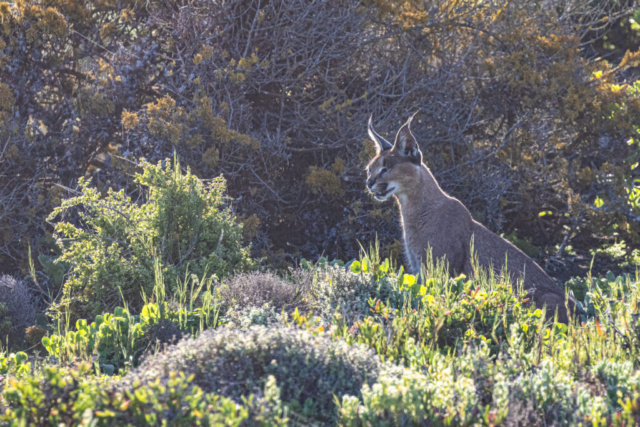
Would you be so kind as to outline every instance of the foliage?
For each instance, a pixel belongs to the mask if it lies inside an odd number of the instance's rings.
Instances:
[[[99,371],[110,375],[137,366],[145,352],[155,350],[187,334],[195,336],[206,329],[219,327],[220,321],[220,305],[218,293],[212,287],[212,280],[192,275],[190,279],[178,283],[176,291],[177,300],[168,300],[164,280],[156,262],[156,280],[150,301],[143,295],[145,303],[139,314],[132,314],[127,307],[116,307],[113,313],[106,313],[96,316],[94,321],[89,324],[84,318],[76,321],[74,331],[70,328],[68,315],[65,323],[58,321],[58,332],[42,338],[42,346],[59,364],[80,361],[93,361]]]
[[[32,296],[30,291],[24,281],[19,281],[8,275],[0,276],[0,345],[6,345],[18,347],[22,346],[24,340],[26,328],[34,324],[36,315],[36,310],[31,300]]]
[[[141,322],[139,316],[132,316],[124,309],[117,306],[113,314],[107,313],[103,315],[98,315],[92,323],[88,324],[86,320],[81,319],[76,322],[75,331],[69,330],[62,335],[54,334],[48,337],[43,337],[42,343],[48,354],[62,360],[71,360],[78,357],[88,361],[94,353],[99,356],[100,369],[106,373],[114,373],[116,367],[124,367],[125,363],[132,364],[139,356],[141,339],[144,334],[144,326]]]
[[[546,358],[534,366],[524,363],[530,356],[535,361],[535,353],[518,354],[518,358],[493,359],[485,344],[456,357],[434,356],[428,369],[421,371],[405,368],[393,368],[382,372],[377,383],[371,387],[363,386],[362,401],[348,395],[343,398],[340,411],[342,425],[423,425],[428,420],[440,425],[578,425],[582,423],[613,425],[635,424],[640,416],[637,410],[638,375],[624,376],[631,373],[629,364],[614,362],[584,370],[568,368],[572,361],[571,349],[563,348],[552,358]],[[607,396],[607,381],[612,393],[611,397]]]
[[[302,284],[307,291],[305,298],[305,304],[298,308],[307,310],[322,318],[324,322],[330,322],[335,312],[338,311],[352,317],[357,318],[370,312],[370,300],[381,299],[388,302],[391,306],[396,307],[402,302],[403,297],[396,285],[399,276],[391,268],[388,260],[378,267],[376,257],[370,258],[368,254],[362,252],[363,260],[345,264],[347,268],[342,267],[342,262],[322,262],[323,258],[314,266],[305,261],[301,263],[302,267],[291,272],[290,277],[293,282]],[[370,274],[362,273],[362,264],[366,268],[370,265],[376,265],[371,269],[378,270],[378,274]]]
[[[10,374],[15,376],[19,376],[31,373],[31,364],[28,356],[25,352],[20,352],[7,354],[4,352],[0,352],[0,376],[4,376]]]
[[[182,308],[171,311],[165,301],[162,311],[157,303],[149,303],[144,306],[140,315],[133,315],[124,308],[116,307],[113,314],[109,313],[96,316],[94,321],[89,325],[83,318],[76,322],[75,331],[67,327],[65,331],[42,338],[42,343],[48,354],[61,362],[80,360],[91,360],[94,355],[101,371],[107,374],[112,374],[128,367],[137,366],[144,352],[158,343],[163,344],[181,337],[183,333],[191,333],[202,332],[204,329],[217,326],[216,308],[208,307],[199,307],[192,311]]]
[[[107,190],[104,196],[86,180],[80,179],[81,193],[76,196],[62,201],[60,206],[52,211],[50,219],[58,218],[55,227],[62,252],[56,262],[69,264],[68,277],[64,284],[65,296],[61,310],[76,310],[75,316],[97,315],[112,308],[124,299],[132,309],[139,310],[142,305],[141,295],[151,293],[156,279],[156,262],[160,263],[161,274],[170,287],[169,295],[175,293],[178,281],[188,275],[188,271],[197,276],[202,276],[209,272],[223,277],[234,270],[250,269],[252,265],[247,249],[241,246],[242,229],[228,207],[224,207],[225,180],[220,176],[206,186],[188,170],[184,175],[176,158],[173,168],[167,159],[165,166],[141,163],[141,172],[135,174],[135,182],[148,189],[143,204],[136,203],[122,191]],[[65,216],[73,213],[74,208],[82,208],[79,214],[79,226],[69,222]]]
[[[425,280],[420,284],[415,276],[388,270],[388,261],[375,263],[377,256],[370,254],[351,264],[349,269],[364,277],[364,281],[388,283],[396,299],[391,299],[387,292],[374,293],[368,300],[368,310],[354,313],[339,306],[330,318],[299,314],[298,310],[290,316],[290,322],[310,330],[327,330],[335,338],[344,339],[349,343],[361,343],[375,349],[382,359],[409,366],[427,364],[435,350],[456,352],[460,346],[484,343],[496,353],[508,338],[510,325],[516,324],[523,335],[530,337],[539,335],[543,327],[542,311],[530,305],[525,293],[515,294],[510,281],[480,271],[476,277],[468,279],[463,275],[456,278],[449,278],[446,266],[442,262],[436,265],[431,262],[423,273]],[[554,330],[563,330],[560,324]]]
[[[300,304],[306,289],[299,287],[294,283],[288,282],[269,272],[256,272],[248,274],[238,274],[231,278],[223,284],[221,291],[221,295],[223,303],[229,306],[242,308],[259,307],[269,304],[277,311],[288,308],[293,308],[296,304]]]
[[[122,380],[124,385],[133,384],[160,378],[163,382],[172,371],[181,371],[188,375],[194,375],[194,382],[206,392],[211,392],[238,399],[242,396],[263,388],[270,375],[274,377],[280,389],[281,400],[297,414],[326,422],[335,417],[334,394],[338,396],[348,393],[357,395],[362,384],[375,382],[381,363],[370,350],[358,345],[351,346],[340,340],[332,340],[327,337],[315,337],[308,332],[275,326],[271,328],[253,327],[244,331],[225,328],[210,332],[206,331],[197,338],[184,340],[164,352],[145,362]]]
[[[137,345],[148,345],[152,329],[169,322],[182,327],[200,324],[190,300],[200,301],[198,281],[180,287],[179,295],[192,295],[176,304],[165,299],[163,280],[156,280],[155,288],[140,315],[132,316],[123,309],[96,319],[101,325],[78,323],[75,331],[42,340],[50,347],[58,342],[60,356],[35,369],[25,353],[0,356],[0,376],[6,376],[0,396],[0,423],[68,423],[94,422],[98,425],[155,425],[163,423],[182,425],[224,423],[228,425],[301,424],[358,426],[363,425],[579,425],[633,425],[640,422],[640,323],[636,310],[640,300],[640,277],[627,275],[571,281],[570,288],[580,303],[576,321],[568,325],[545,323],[540,310],[528,304],[526,295],[514,293],[512,285],[502,276],[476,269],[472,277],[449,277],[445,264],[429,262],[420,279],[396,269],[373,248],[345,266],[306,262],[283,279],[273,276],[239,275],[238,283],[268,283],[302,290],[301,308],[272,315],[280,319],[265,326],[232,325],[211,329],[228,316],[224,310],[203,328],[191,329],[197,338],[186,338],[143,359],[140,366],[125,360]],[[119,357],[118,376],[114,376],[101,354]],[[131,345],[126,329],[140,332]]]
[[[69,425],[90,425],[101,426],[122,425],[155,426],[162,422],[172,425],[232,426],[247,425],[287,425],[279,399],[279,391],[272,377],[267,382],[262,397],[251,395],[244,397],[241,403],[210,393],[205,393],[198,387],[192,385],[193,377],[174,373],[161,382],[152,382],[141,384],[126,390],[119,390],[111,386],[109,382],[85,377],[90,371],[89,365],[83,364],[74,369],[50,367],[32,376],[27,376],[10,382],[3,393],[5,401],[0,402],[0,409],[4,409],[0,419],[0,425],[7,426],[32,425],[46,426]]]
[[[584,421],[613,425],[635,424],[639,421],[638,403],[640,374],[638,370],[638,319],[636,308],[640,291],[638,277],[608,275],[603,279],[587,278],[577,322],[569,325],[545,325],[535,307],[522,307],[509,287],[502,287],[501,279],[479,272],[464,285],[464,280],[448,278],[446,272],[432,265],[426,271],[425,282],[414,294],[420,302],[415,310],[406,302],[404,310],[390,309],[380,301],[371,301],[372,315],[349,326],[338,314],[327,328],[308,319],[292,318],[296,323],[318,333],[327,333],[352,342],[366,343],[386,360],[400,362],[405,368],[385,366],[374,386],[363,386],[361,399],[344,395],[340,408],[340,423],[344,425],[423,425],[427,421],[442,425],[515,425],[519,423],[538,425],[560,424],[572,426]],[[468,295],[479,298],[467,312]],[[493,305],[495,296],[507,303]],[[437,327],[431,330],[422,326],[436,323]],[[461,319],[461,329],[456,328],[455,318]],[[405,287],[404,280],[397,280],[398,288]],[[377,270],[373,265],[368,274],[375,275]],[[441,339],[434,339],[434,329]]]
[[[439,2],[401,1],[301,0],[207,2],[190,0],[177,10],[170,3],[154,1],[144,5],[125,0],[76,0],[43,2],[28,0],[3,4],[0,49],[0,263],[7,270],[27,269],[26,248],[30,243],[38,255],[57,256],[46,216],[83,177],[90,177],[99,191],[112,186],[135,198],[140,190],[130,177],[140,156],[156,163],[176,151],[195,176],[208,179],[225,174],[238,216],[249,225],[243,238],[253,239],[253,250],[276,267],[290,266],[301,256],[315,259],[322,255],[349,259],[358,255],[357,241],[369,241],[376,231],[386,248],[398,255],[396,214],[375,204],[364,190],[363,168],[373,150],[366,136],[366,121],[372,112],[380,130],[393,133],[408,113],[421,109],[413,127],[429,165],[444,188],[465,203],[490,229],[530,240],[532,245],[546,250],[567,240],[582,254],[584,238],[600,235],[609,240],[615,231],[635,249],[638,244],[638,127],[640,107],[636,77],[638,38],[629,21],[632,9],[619,1],[568,0],[560,7],[553,1]],[[186,233],[161,255],[174,258],[193,234]],[[115,295],[98,297],[113,308]],[[61,271],[52,271],[50,281],[58,281]],[[113,257],[127,256],[110,246]],[[136,288],[137,275],[125,281]]]

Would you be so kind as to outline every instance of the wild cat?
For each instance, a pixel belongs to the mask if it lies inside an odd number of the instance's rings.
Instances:
[[[572,313],[576,304],[572,298],[566,300],[565,293],[545,272],[542,268],[515,246],[473,219],[466,207],[458,200],[443,191],[428,168],[423,162],[423,155],[410,128],[413,115],[398,131],[393,145],[374,131],[370,117],[368,128],[369,137],[374,141],[377,153],[367,167],[368,178],[366,184],[377,200],[384,201],[393,196],[399,204],[406,259],[410,272],[418,273],[425,260],[427,249],[431,248],[433,259],[446,258],[451,275],[462,273],[468,277],[472,276],[472,256],[477,257],[478,264],[485,268],[493,267],[496,272],[502,271],[505,263],[514,285],[520,280],[538,308],[546,307],[547,318],[552,318],[557,311],[559,322],[568,323],[567,305]],[[474,255],[470,254],[472,237]]]

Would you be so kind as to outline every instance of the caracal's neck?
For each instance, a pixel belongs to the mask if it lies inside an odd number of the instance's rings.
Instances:
[[[416,169],[416,173],[412,182],[408,183],[407,188],[401,193],[397,193],[395,196],[398,202],[403,218],[405,218],[428,211],[435,208],[441,201],[449,197],[441,189],[434,177],[423,162]]]

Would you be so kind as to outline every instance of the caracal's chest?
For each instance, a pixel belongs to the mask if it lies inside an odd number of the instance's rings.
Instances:
[[[403,222],[402,227],[404,248],[406,264],[411,274],[419,274],[421,267],[421,265],[424,261],[428,244],[428,238],[420,233],[420,230],[413,226],[409,223],[405,222],[403,217]]]

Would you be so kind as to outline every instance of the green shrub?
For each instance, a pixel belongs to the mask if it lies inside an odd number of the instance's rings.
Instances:
[[[537,360],[538,347],[510,357],[493,358],[487,345],[481,344],[476,347],[470,347],[458,355],[435,354],[424,369],[403,368],[386,365],[374,386],[364,385],[360,397],[343,396],[340,407],[340,424],[345,426],[504,425],[526,425],[530,426],[567,425],[636,425],[640,418],[639,404],[640,377],[629,362],[600,362],[591,369],[583,370],[574,364],[574,349],[560,344],[554,357],[546,357],[533,364],[527,362]]]
[[[243,328],[247,328],[254,325],[268,326],[282,321],[282,312],[292,312],[295,307],[305,307],[307,302],[305,296],[308,292],[308,284],[306,283],[285,280],[270,272],[256,272],[247,274],[240,274],[223,283],[220,289],[221,302],[226,308],[224,318],[226,323]]]
[[[636,425],[640,420],[640,374],[637,363],[640,350],[640,321],[637,314],[640,286],[636,277],[609,275],[603,279],[590,278],[580,283],[583,310],[575,324],[551,325],[543,323],[539,309],[523,307],[521,298],[516,298],[510,285],[501,279],[478,271],[475,277],[450,279],[430,267],[425,274],[425,284],[398,281],[399,286],[409,288],[413,302],[397,309],[388,307],[382,301],[371,301],[372,315],[352,324],[336,315],[330,329],[331,335],[355,343],[366,343],[385,359],[402,363],[406,369],[385,364],[375,385],[364,385],[359,398],[344,395],[340,408],[340,424],[349,426],[438,425]],[[312,320],[293,315],[293,321],[313,331],[322,330]]]
[[[373,386],[363,385],[362,401],[351,396],[343,397],[340,413],[342,423],[348,425],[423,425],[429,422],[441,423],[447,425],[469,425],[481,421],[482,412],[478,411],[480,394],[473,377],[476,364],[489,355],[486,345],[480,357],[466,357],[457,361],[438,355],[432,359],[430,366],[424,373],[416,370],[387,365]]]
[[[280,389],[282,400],[298,414],[321,421],[329,421],[337,414],[333,395],[358,394],[363,384],[371,384],[377,377],[380,367],[379,358],[371,351],[359,345],[350,346],[341,340],[332,340],[328,337],[315,337],[309,332],[280,327],[252,327],[245,331],[226,328],[215,331],[206,331],[197,338],[184,340],[167,350],[146,361],[122,380],[122,387],[127,388],[131,385],[159,378],[164,381],[174,372],[181,371],[188,375],[194,375],[194,383],[206,391],[236,399],[264,388],[269,376],[274,376]]]
[[[31,372],[31,363],[27,354],[22,352],[7,354],[3,352],[0,352],[0,377],[8,374],[19,375],[27,374]],[[2,385],[2,381],[0,381],[0,388]]]
[[[145,203],[137,204],[122,191],[108,190],[103,197],[97,189],[89,187],[89,181],[80,180],[81,194],[63,201],[60,207],[54,209],[49,219],[59,218],[55,225],[59,245],[63,252],[56,262],[68,264],[70,269],[65,284],[65,305],[71,304],[79,317],[94,316],[111,309],[123,298],[133,310],[139,310],[143,304],[141,293],[151,294],[155,281],[155,259],[159,261],[162,274],[171,291],[175,291],[176,283],[189,272],[201,277],[207,272],[223,277],[234,271],[250,269],[253,264],[248,254],[249,249],[241,246],[242,226],[237,223],[230,209],[224,206],[225,180],[220,176],[206,186],[189,171],[183,174],[176,158],[174,168],[168,160],[165,167],[142,163],[142,172],[135,175],[135,182],[147,189]],[[79,207],[80,226],[64,221],[64,215],[74,212]]]
[[[403,296],[398,290],[397,282],[400,278],[389,266],[388,262],[381,268],[386,268],[385,273],[377,275],[362,272],[354,273],[351,267],[346,268],[342,266],[326,264],[311,269],[302,267],[292,271],[290,275],[293,282],[306,290],[304,296],[304,308],[322,318],[324,322],[330,322],[334,313],[338,310],[349,315],[349,317],[357,318],[370,313],[370,301],[379,299],[389,303],[392,307],[397,307],[402,304]]]
[[[79,359],[84,360],[89,360],[96,354],[101,371],[112,374],[117,370],[124,367],[125,363],[136,364],[144,349],[143,342],[146,326],[137,315],[132,315],[126,310],[117,306],[114,312],[96,316],[95,320],[90,324],[84,319],[76,320],[75,331],[68,330],[64,333],[43,337],[42,343],[48,354],[63,362]]]
[[[283,312],[277,312],[268,302],[260,307],[250,306],[242,308],[240,307],[232,307],[224,314],[224,322],[231,327],[238,327],[244,329],[254,326],[264,326],[268,327],[274,325],[283,323]]]
[[[249,395],[242,398],[240,403],[211,393],[206,394],[198,387],[193,385],[193,376],[188,377],[181,373],[173,373],[161,381],[152,381],[136,385],[124,390],[119,390],[111,386],[110,381],[100,380],[86,375],[90,373],[89,364],[73,369],[50,367],[31,376],[26,376],[10,382],[3,393],[4,400],[0,400],[0,426],[19,426],[26,425],[49,426],[68,425],[117,426],[198,425],[206,426],[273,425],[285,425],[287,421],[279,399],[279,391],[273,377],[267,379],[264,390],[260,396]]]
[[[296,289],[305,289],[301,299],[306,308],[336,306],[332,316],[280,312],[280,324],[265,322],[269,327],[226,328],[203,332],[193,325],[219,325],[201,320],[207,317],[201,309],[162,301],[161,281],[157,282],[152,298],[136,317],[119,308],[113,315],[96,318],[107,326],[79,322],[75,331],[59,337],[69,349],[70,359],[84,353],[89,356],[104,343],[103,354],[126,360],[125,354],[132,354],[130,342],[146,345],[166,329],[168,339],[177,331],[193,331],[200,336],[183,340],[142,361],[142,365],[121,376],[91,375],[89,368],[31,367],[26,354],[0,355],[0,375],[5,377],[0,397],[0,425],[48,425],[90,423],[109,425],[275,425],[287,422],[306,425],[336,424],[345,426],[576,425],[637,425],[640,421],[640,318],[637,313],[640,291],[639,277],[607,275],[604,279],[589,278],[581,283],[586,311],[572,324],[545,324],[540,310],[525,304],[505,279],[477,270],[473,277],[449,278],[442,263],[423,271],[423,281],[396,271],[372,254],[347,267],[307,266],[293,272],[289,279]],[[261,308],[253,307],[255,320],[278,316],[268,302]],[[344,307],[357,307],[368,294],[367,310],[350,314]],[[109,371],[100,357],[93,360],[94,374]],[[122,332],[125,325],[131,332],[140,327],[143,336],[130,341],[131,334]],[[350,282],[362,284],[356,293],[343,286]],[[273,275],[262,279],[284,286]],[[202,294],[214,298],[210,288]],[[299,328],[286,327],[281,323],[292,323]],[[187,287],[183,286],[178,295],[185,295]]]
[[[504,342],[513,323],[518,325],[520,333],[529,338],[538,335],[543,328],[542,311],[533,307],[525,293],[517,294],[509,281],[478,268],[474,277],[468,278],[463,275],[452,279],[444,262],[434,263],[431,259],[423,273],[424,281],[420,282],[416,276],[394,271],[386,262],[381,262],[374,251],[349,265],[348,270],[335,268],[319,270],[315,276],[321,278],[312,288],[313,295],[308,298],[316,302],[326,299],[330,304],[320,304],[320,315],[294,313],[288,318],[290,323],[312,331],[330,326],[331,335],[351,343],[365,344],[375,350],[382,358],[409,366],[424,363],[434,351],[457,351],[460,346],[472,343],[486,342],[495,353]],[[555,325],[554,331],[563,330],[561,325]],[[329,313],[328,306],[334,307]],[[353,286],[343,286],[344,282]]]
[[[196,335],[206,329],[218,326],[217,308],[216,304],[206,304],[212,295],[207,290],[203,295],[203,304],[199,307],[190,309],[184,306],[173,308],[166,302],[144,304],[140,315],[133,315],[126,308],[116,307],[113,313],[107,313],[96,316],[94,321],[89,324],[85,319],[76,320],[75,330],[67,328],[42,339],[43,346],[50,356],[61,362],[80,360],[91,360],[94,356],[102,372],[113,374],[128,366],[137,366],[146,349],[156,344],[163,345],[182,337],[183,333],[190,333]]]

